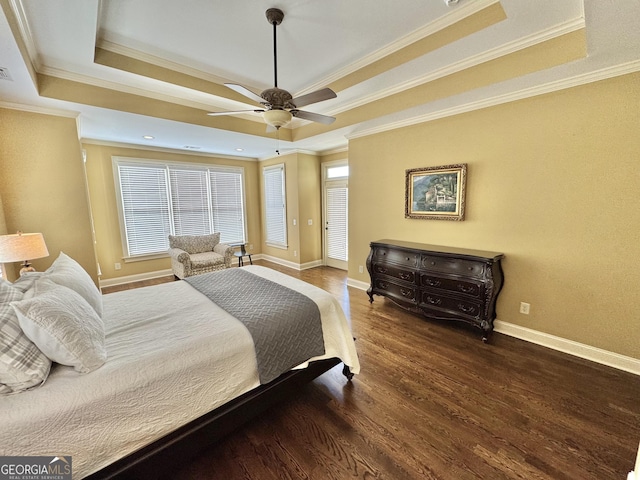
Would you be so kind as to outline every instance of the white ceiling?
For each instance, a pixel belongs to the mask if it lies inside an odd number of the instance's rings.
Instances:
[[[82,140],[184,150],[191,145],[199,152],[257,158],[273,156],[276,137],[259,136],[40,97],[32,71],[48,75],[119,90],[210,111],[248,109],[256,106],[94,63],[94,47],[106,45],[126,53],[136,52],[138,58],[218,83],[231,80],[258,92],[273,86],[273,31],[264,14],[268,7],[282,8],[286,17],[278,28],[278,85],[296,96],[316,90],[422,37],[462,19],[499,0],[461,0],[449,6],[442,0],[375,1],[365,0],[254,0],[250,2],[207,0],[0,0],[0,64],[12,78],[0,80],[0,106],[61,114],[77,117]],[[410,104],[405,109],[321,133],[295,142],[280,142],[279,147],[325,152],[346,146],[351,137],[486,106],[640,69],[640,1],[634,0],[500,0],[508,19],[337,92],[338,98],[311,105],[303,109],[339,117],[341,113],[414,86],[481,60],[585,25],[589,52],[585,58],[441,99]],[[260,115],[251,114],[241,117],[262,122]],[[14,38],[15,24],[19,25],[20,42]],[[144,140],[142,135],[154,135],[154,140]],[[15,16],[13,32],[8,20]],[[296,120],[294,127],[305,123]]]

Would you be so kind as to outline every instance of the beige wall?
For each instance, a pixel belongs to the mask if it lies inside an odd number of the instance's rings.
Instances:
[[[266,245],[263,241],[262,250],[266,255],[303,267],[305,263],[319,262],[322,258],[321,239],[321,183],[320,160],[318,156],[295,152],[285,155],[276,157],[260,162],[260,176],[261,204],[264,205],[264,197],[262,171],[264,167],[281,164],[285,165],[286,196],[287,208],[287,226],[288,248],[284,249]],[[265,212],[262,208],[262,221],[265,226]],[[308,220],[312,220],[312,226],[308,225]],[[267,236],[263,230],[263,240]]]
[[[640,358],[640,323],[636,307],[640,301],[640,209],[637,202],[640,189],[640,134],[640,74],[636,73],[537,97],[350,141],[350,226],[349,277],[368,283],[368,274],[358,274],[358,266],[365,264],[370,241],[387,238],[504,252],[505,285],[497,305],[497,319],[635,358]],[[468,166],[466,217],[464,222],[404,219],[405,169],[467,162]],[[520,301],[531,303],[531,315],[518,314]]]
[[[102,274],[101,280],[112,280],[117,278],[171,269],[169,257],[150,260],[129,262],[125,263],[119,222],[112,162],[112,156],[160,160],[164,161],[236,166],[244,168],[247,227],[247,244],[253,244],[254,248],[250,253],[259,253],[261,241],[258,175],[258,162],[249,160],[238,160],[208,156],[173,153],[91,144],[84,144],[87,160],[87,175],[96,236],[96,251]],[[115,270],[115,263],[121,263],[121,270]]]
[[[92,243],[91,227],[81,146],[78,140],[77,128],[75,119],[0,108],[0,188],[6,231],[12,233],[18,230],[43,233],[50,255],[49,257],[32,261],[33,266],[40,271],[49,267],[62,250],[81,264],[97,282],[97,270]],[[8,267],[9,278],[15,278],[15,271]]]
[[[322,259],[322,221],[321,213],[322,206],[321,175],[320,158],[314,155],[299,154],[298,178],[297,178],[299,193],[299,223],[300,245],[300,264],[316,262]],[[310,219],[313,225],[308,225]]]

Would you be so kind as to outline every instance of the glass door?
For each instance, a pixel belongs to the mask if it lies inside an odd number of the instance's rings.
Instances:
[[[348,177],[348,165],[327,166],[325,170],[324,207],[324,251],[325,265],[346,270],[348,266]]]

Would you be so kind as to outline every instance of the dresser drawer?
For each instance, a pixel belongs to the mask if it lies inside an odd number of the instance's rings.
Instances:
[[[378,293],[407,302],[417,304],[417,288],[408,286],[399,285],[392,281],[381,278],[376,278],[373,287],[374,292]]]
[[[420,307],[426,307],[439,310],[451,312],[467,317],[477,318],[481,316],[482,310],[481,303],[463,299],[451,297],[430,291],[422,291],[419,303]]]
[[[421,269],[464,276],[470,276],[482,278],[484,274],[485,263],[476,262],[469,260],[423,255],[421,258]]]
[[[379,263],[393,263],[395,264],[414,268],[418,266],[420,259],[420,254],[416,253],[402,251],[384,247],[376,247],[373,253],[373,261]]]
[[[483,288],[483,283],[481,282],[466,281],[458,279],[430,275],[424,274],[420,274],[420,286],[428,288],[433,288],[440,289],[471,296],[476,298],[480,298]]]
[[[417,276],[415,272],[388,264],[383,264],[373,263],[373,269],[374,273],[388,276],[396,278],[413,284],[417,284]]]

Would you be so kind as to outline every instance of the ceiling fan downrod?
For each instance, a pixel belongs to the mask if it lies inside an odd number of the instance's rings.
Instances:
[[[276,33],[276,29],[277,25],[280,25],[284,17],[284,14],[282,10],[275,8],[269,8],[266,12],[266,16],[269,23],[273,25],[273,42],[274,64],[274,87],[278,89],[277,76],[277,54]]]

